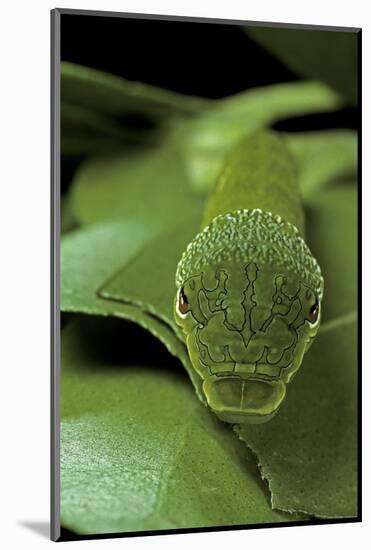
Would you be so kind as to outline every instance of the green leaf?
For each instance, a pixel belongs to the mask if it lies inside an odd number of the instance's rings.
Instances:
[[[352,103],[357,103],[357,51],[358,33],[349,31],[331,31],[307,29],[291,29],[264,27],[244,27],[245,31],[248,35],[273,54],[291,69],[308,78],[315,78],[323,81],[342,94]]]
[[[182,333],[175,322],[173,312],[173,299],[175,295],[175,273],[181,254],[197,232],[199,224],[193,217],[185,222],[174,227],[154,238],[149,238],[131,261],[125,263],[121,269],[100,286],[99,296],[111,301],[134,304],[165,323],[176,333]]]
[[[189,182],[179,152],[168,142],[161,147],[144,149],[123,153],[119,153],[94,159],[83,164],[75,177],[71,193],[74,213],[80,224],[94,223],[106,219],[133,219],[149,223],[159,224],[164,228],[187,217],[191,212],[196,218],[202,207],[203,199],[192,192],[189,187]]]
[[[175,268],[184,247],[191,238],[198,222],[191,218],[169,236],[168,232],[162,236],[157,225],[136,221],[102,223],[71,232],[62,238],[61,247],[61,310],[68,313],[83,313],[91,315],[112,316],[130,320],[139,324],[161,340],[170,353],[178,357],[189,374],[199,398],[204,401],[200,380],[191,365],[186,348],[169,312],[175,295]],[[118,296],[114,293],[116,284],[120,284]],[[166,254],[163,252],[166,243]]]
[[[312,196],[306,203],[306,216],[307,240],[321,267],[325,282],[325,291],[322,305],[323,317],[324,322],[349,314],[357,309],[357,189],[355,184],[346,183],[324,190],[316,196]]]
[[[76,132],[88,135],[91,133],[98,135],[119,139],[122,137],[123,130],[118,123],[108,116],[87,108],[82,105],[77,105],[66,103],[62,103],[61,108],[61,128],[62,134],[72,134]]]
[[[98,291],[102,284],[126,263],[130,261],[138,250],[145,244],[151,230],[150,226],[143,225],[130,221],[107,224],[101,224],[87,228],[75,230],[63,236],[61,242],[61,308],[66,311],[108,315],[114,308],[114,304],[108,304],[103,300],[99,298]]]
[[[195,115],[212,105],[213,101],[195,97],[185,96],[142,83],[128,81],[123,78],[82,66],[62,61],[61,68],[61,141],[63,154],[73,156],[111,153],[120,149],[131,149],[135,146],[144,146],[158,142],[170,127],[172,120]]]
[[[119,148],[122,152],[123,147],[127,149],[131,149],[137,145],[147,145],[159,140],[160,134],[159,130],[152,129],[146,131],[128,127],[121,125],[114,119],[104,114],[98,113],[83,106],[71,104],[62,103],[61,108],[61,142],[62,154],[67,155],[81,155],[113,152]]]
[[[321,188],[325,187],[330,183],[347,178],[355,179],[357,170],[357,136],[356,132],[347,130],[331,130],[315,132],[286,134],[286,140],[295,158],[299,172],[299,178],[300,186],[304,200],[320,192]]]
[[[345,185],[323,191],[317,196],[313,196],[308,206],[307,227],[307,239],[321,266],[325,281],[325,293],[322,306],[323,323],[315,342],[306,355],[299,373],[288,389],[288,395],[277,416],[267,424],[256,426],[239,426],[235,428],[239,436],[257,455],[262,476],[268,481],[274,507],[283,510],[301,511],[320,517],[355,517],[357,512],[357,351],[356,310],[357,306],[356,189],[354,185]]]
[[[176,131],[170,133],[160,146],[126,150],[84,162],[74,179],[71,198],[75,217],[80,224],[94,223],[109,218],[121,218],[139,215],[147,220],[152,218],[174,221],[185,214],[200,208],[204,199],[197,194],[203,193],[214,184],[227,151],[243,135],[265,126],[282,117],[315,110],[335,108],[339,105],[338,97],[323,85],[314,83],[300,83],[274,86],[251,91],[216,102],[218,106],[201,117],[180,125]],[[304,167],[304,173],[308,175],[308,157],[303,154],[304,143],[314,151],[323,150],[323,170],[318,170],[318,176],[306,176],[304,185],[317,186],[340,169],[333,162],[328,169],[328,160],[338,152],[347,151],[347,159],[352,155],[354,141],[345,137],[346,131],[344,135],[332,134],[328,136],[328,147],[323,147],[323,139],[305,135],[292,138],[293,151],[297,153],[300,162]],[[91,147],[88,140],[85,147]]]
[[[226,155],[241,138],[259,129],[267,127],[277,121],[295,116],[323,111],[336,110],[341,104],[339,97],[323,84],[315,82],[298,82],[300,83],[281,84],[254,89],[226,98],[215,103],[214,109],[210,109],[197,118],[184,124],[179,130],[178,138],[179,148],[183,155],[189,179],[193,189],[200,193],[205,193],[213,186],[221,170]]]
[[[158,121],[164,117],[175,116],[189,116],[199,113],[213,101],[183,95],[139,82],[135,82],[87,67],[67,62],[61,62],[61,102],[82,107],[96,113],[110,117],[122,117],[133,114],[146,116],[151,120]]]
[[[203,527],[287,522],[304,518],[271,510],[266,486],[260,478],[253,460],[246,458],[246,450],[229,428],[221,423],[196,400],[191,386],[166,356],[160,356],[160,363],[155,369],[140,363],[143,348],[155,353],[146,334],[131,333],[129,325],[80,321],[67,325],[62,337],[61,452],[61,525],[81,534],[89,534]],[[143,340],[139,350],[133,349],[139,339]],[[134,351],[129,364],[130,348]]]
[[[288,395],[278,415],[269,423],[259,426],[236,426],[235,429],[239,436],[258,457],[262,477],[268,481],[274,509],[302,511],[323,518],[353,517],[357,516],[357,439],[356,374],[357,354],[355,321],[346,320],[343,324],[321,331],[306,358],[299,375],[288,389]]]

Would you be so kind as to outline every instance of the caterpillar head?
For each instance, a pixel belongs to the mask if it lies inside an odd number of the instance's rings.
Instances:
[[[174,313],[177,324],[183,329],[192,365],[203,380],[203,389],[209,405],[222,420],[229,422],[265,422],[274,416],[285,396],[287,384],[300,366],[306,351],[312,343],[320,324],[323,281],[318,264],[294,226],[267,212],[244,210],[218,216],[191,242],[179,263],[176,278],[177,290],[174,303]]]

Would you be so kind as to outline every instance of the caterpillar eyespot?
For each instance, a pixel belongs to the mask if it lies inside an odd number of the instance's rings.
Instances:
[[[243,422],[247,423],[266,422],[276,414],[286,395],[286,386],[300,366],[319,328],[324,284],[319,265],[304,240],[304,218],[293,161],[282,139],[273,132],[260,132],[241,141],[226,161],[221,175],[206,204],[202,229],[187,246],[177,266],[176,279],[177,292],[174,313],[176,322],[183,330],[190,360],[202,381],[202,388],[209,407],[221,420],[232,423]]]
[[[178,303],[178,309],[181,314],[184,315],[189,311],[189,305],[188,300],[184,291],[184,288],[182,287],[179,292]]]
[[[308,319],[309,321],[312,325],[316,323],[318,319],[319,316],[320,306],[317,300],[311,307],[309,311]]]

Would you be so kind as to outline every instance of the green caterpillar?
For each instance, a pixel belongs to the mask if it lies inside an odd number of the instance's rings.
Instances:
[[[298,369],[319,328],[324,284],[320,268],[304,240],[304,218],[294,163],[283,140],[273,132],[263,131],[242,140],[227,159],[206,206],[202,229],[185,249],[177,268],[174,313],[177,324],[182,328],[192,365],[203,381],[202,388],[210,408],[225,422],[255,423],[268,421],[276,414],[286,394],[286,386]]]

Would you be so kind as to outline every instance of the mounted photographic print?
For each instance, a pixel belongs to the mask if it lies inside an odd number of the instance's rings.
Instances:
[[[52,11],[52,194],[53,198],[52,527],[55,540],[299,525],[304,529],[320,523],[360,521],[359,442],[358,279],[358,147],[360,136],[360,29],[97,12],[61,9]]]

